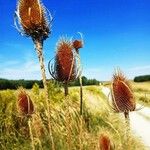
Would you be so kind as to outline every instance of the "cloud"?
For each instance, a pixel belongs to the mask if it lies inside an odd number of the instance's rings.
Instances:
[[[1,60],[0,64],[1,68],[0,73],[0,78],[13,79],[41,79],[40,64],[39,66],[38,60],[35,55],[32,54],[34,53],[26,53],[26,54],[22,60],[10,60],[6,62],[2,62]]]
[[[140,66],[134,67],[127,69],[126,70],[127,74],[130,79],[133,79],[135,76],[144,75],[150,74],[150,65],[146,65],[144,66]]]
[[[96,79],[101,81],[110,80],[111,79],[112,71],[111,73],[110,69],[105,69],[102,67],[97,68],[90,68],[86,69],[86,67],[83,71],[83,75],[91,79]],[[102,69],[98,69],[100,68],[101,68]]]
[[[38,79],[42,78],[40,76],[40,69],[39,64],[33,61],[28,61],[30,62],[24,62],[24,63],[19,65],[19,63],[17,66],[9,68],[10,67],[5,68],[1,70],[0,75],[1,78],[14,79]]]
[[[150,70],[150,65],[145,65],[147,66],[140,66],[128,69],[131,71],[139,71],[146,70]]]

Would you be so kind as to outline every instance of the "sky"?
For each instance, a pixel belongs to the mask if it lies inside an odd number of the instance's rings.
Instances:
[[[66,35],[69,37],[79,38],[78,32],[82,32],[84,39],[84,48],[80,50],[83,68],[83,74],[89,78],[95,78],[99,80],[111,80],[115,68],[118,67],[124,72],[129,79],[132,79],[136,76],[141,75],[150,74],[150,0],[76,0],[42,0],[43,3],[52,14],[54,18],[52,26],[52,32],[48,39],[44,43],[44,51],[46,70],[48,62],[55,54],[56,44],[60,36]],[[31,39],[21,35],[17,31],[14,26],[14,18],[13,18],[16,7],[17,0],[10,0],[4,1],[0,0],[0,11],[1,9],[0,18],[0,69],[0,78],[15,79],[41,79],[40,69],[35,49]],[[47,70],[47,78],[51,78],[51,77]]]

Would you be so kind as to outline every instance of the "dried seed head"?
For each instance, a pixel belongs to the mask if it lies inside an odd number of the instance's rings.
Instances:
[[[116,112],[125,112],[134,111],[136,106],[135,100],[133,94],[133,92],[131,86],[124,76],[122,72],[121,74],[121,71],[119,71],[113,75],[112,90],[112,95],[113,105]]]
[[[48,26],[48,22],[46,16],[46,12],[44,7],[41,3],[40,0],[19,0],[18,5],[18,10],[19,20],[22,27],[26,35],[30,36],[35,39],[37,38],[41,38],[45,39],[47,38],[50,31]]]
[[[73,51],[72,41],[68,40],[64,38],[61,38],[57,45],[57,50],[56,54],[55,61],[56,78],[58,81],[67,82],[71,80],[74,80],[76,77],[76,64],[75,57]]]
[[[83,42],[80,40],[75,40],[73,43],[73,48],[74,46],[75,50],[79,51],[78,50],[83,47]]]
[[[23,115],[28,115],[26,116],[30,115],[29,116],[34,113],[34,106],[28,94],[23,90],[21,90],[18,95],[18,104],[19,112]]]
[[[99,144],[100,150],[111,150],[112,149],[112,145],[110,139],[107,135],[101,134],[99,140]]]

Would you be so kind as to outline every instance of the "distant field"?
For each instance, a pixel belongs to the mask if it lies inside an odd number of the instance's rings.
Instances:
[[[135,94],[136,100],[146,105],[146,106],[150,106],[150,82],[144,82],[138,83],[132,82],[133,88]]]

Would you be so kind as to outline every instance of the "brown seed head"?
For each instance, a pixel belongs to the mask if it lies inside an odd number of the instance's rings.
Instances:
[[[75,55],[74,57],[72,42],[69,40],[62,38],[58,43],[57,47],[57,51],[55,60],[55,64],[56,76],[57,80],[63,82],[67,82],[71,80],[74,80],[76,77],[76,66]]]
[[[73,43],[73,47],[77,50],[83,47],[83,42],[80,40],[75,40]]]
[[[23,90],[21,90],[18,95],[18,104],[19,112],[23,115],[29,115],[29,116],[34,113],[34,106],[29,96],[30,95],[26,95],[28,94]]]
[[[99,140],[99,144],[100,150],[111,150],[112,144],[111,146],[111,142],[108,136],[103,134],[101,134]]]
[[[46,17],[44,6],[41,4],[40,0],[19,0],[18,7],[18,12],[20,20],[20,23],[25,33],[33,38],[38,38],[42,36],[43,38],[47,38],[48,36],[49,30],[48,23]]]
[[[129,83],[121,72],[122,71],[119,71],[113,75],[112,90],[112,95],[113,105],[116,112],[125,112],[134,111],[136,106],[135,100],[134,98],[132,89],[130,83]]]

